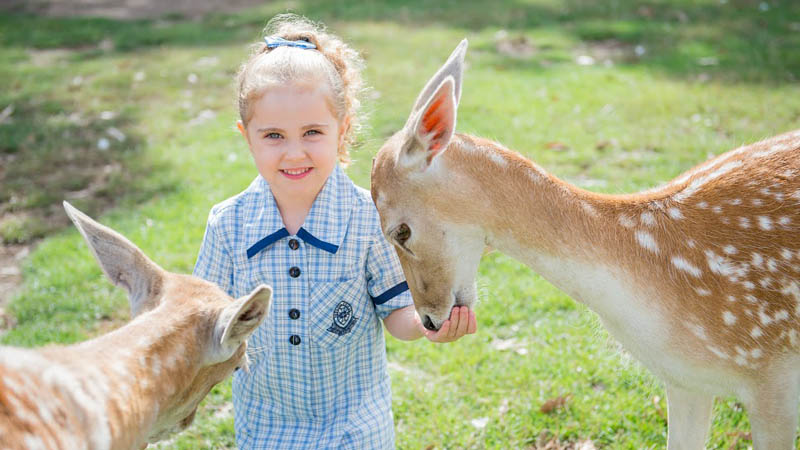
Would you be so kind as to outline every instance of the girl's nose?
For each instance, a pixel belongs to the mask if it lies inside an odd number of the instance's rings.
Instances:
[[[285,157],[290,160],[301,159],[305,158],[305,151],[303,147],[302,143],[293,143],[288,146],[287,152]]]

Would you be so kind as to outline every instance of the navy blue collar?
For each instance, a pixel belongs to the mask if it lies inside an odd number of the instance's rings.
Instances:
[[[290,235],[287,229],[284,227],[262,239],[247,249],[248,260],[265,248],[279,240]],[[301,239],[306,243],[328,252],[334,254],[338,251],[338,245],[333,244],[320,240],[301,227],[297,233],[297,237]]]
[[[355,188],[350,180],[341,168],[337,165],[318,195],[313,204],[305,221],[297,233],[297,237],[308,244],[330,253],[335,254],[344,239],[351,212],[355,201]],[[262,229],[266,232],[275,230],[248,248],[247,253],[248,260],[273,243],[290,235],[285,227],[277,228],[283,225],[276,203],[269,187],[265,180],[259,176],[255,182],[254,188],[264,197],[264,209],[254,215],[253,221],[263,221]]]

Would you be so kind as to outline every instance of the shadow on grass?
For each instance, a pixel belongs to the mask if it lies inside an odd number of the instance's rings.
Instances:
[[[126,131],[130,119],[123,114],[100,117],[83,117],[77,108],[65,102],[52,99],[42,92],[42,98],[0,96],[8,108],[13,108],[13,119],[0,124],[0,183],[4,187],[0,192],[0,243],[27,243],[69,224],[60,202],[67,200],[91,214],[96,214],[115,204],[123,197],[135,202],[169,191],[172,187],[167,167],[141,157],[141,138]]]

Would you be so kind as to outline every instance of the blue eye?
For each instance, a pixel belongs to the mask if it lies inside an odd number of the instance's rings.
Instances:
[[[306,136],[310,136],[322,134],[321,131],[314,129],[310,129],[312,130],[308,130],[305,134]]]
[[[279,139],[283,137],[279,134],[280,133],[275,132],[272,132],[265,135],[265,138],[270,139]]]

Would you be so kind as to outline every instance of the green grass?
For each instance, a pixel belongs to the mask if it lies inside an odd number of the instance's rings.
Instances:
[[[5,15],[0,18],[0,84],[0,111],[13,104],[10,120],[0,121],[1,203],[9,220],[0,224],[0,239],[12,243],[50,234],[24,263],[24,287],[7,308],[19,324],[1,337],[3,344],[29,346],[82,340],[128,318],[124,294],[106,282],[76,231],[68,228],[59,204],[65,197],[129,237],[165,268],[183,273],[192,269],[210,206],[244,189],[255,174],[242,138],[235,131],[233,74],[270,16],[291,8],[324,22],[365,54],[370,92],[368,126],[348,171],[357,184],[368,187],[370,160],[385,138],[402,125],[419,90],[463,36],[470,40],[458,130],[495,139],[529,156],[556,175],[598,192],[630,192],[659,184],[713,155],[773,134],[800,127],[800,6],[791,1],[616,1],[600,6],[591,1],[509,0],[488,9],[479,2],[374,1],[351,3],[302,0],[271,3],[259,9],[189,21],[174,17],[149,21],[121,22],[102,19],[55,19]],[[592,313],[507,256],[492,253],[483,259],[478,279],[483,297],[476,309],[480,333],[448,345],[388,340],[398,448],[521,448],[552,439],[570,443],[589,438],[599,447],[640,449],[665,447],[665,395],[659,383],[611,341]],[[195,425],[160,448],[233,447],[229,381],[218,386],[203,404]],[[708,447],[729,448],[749,424],[735,400],[718,400]],[[529,59],[498,52],[500,32],[533,48]],[[539,408],[548,400],[569,395],[566,405],[546,415]],[[580,55],[592,56],[597,63],[587,67],[574,63]],[[111,126],[127,136],[122,143],[112,136]],[[101,137],[110,141],[107,151],[97,150]]]

